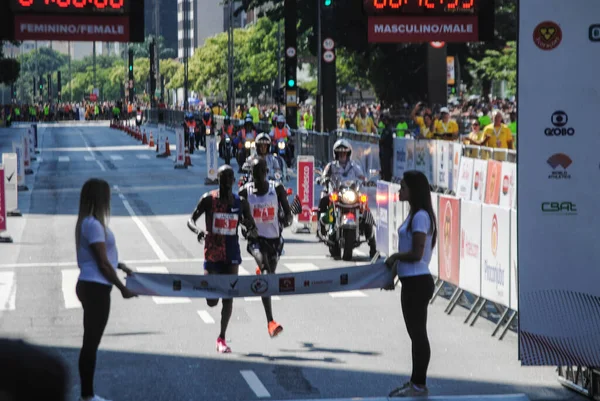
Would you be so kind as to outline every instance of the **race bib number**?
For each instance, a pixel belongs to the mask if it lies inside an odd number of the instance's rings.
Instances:
[[[265,206],[263,207],[259,205],[257,206],[253,206],[252,214],[255,221],[265,223],[269,223],[275,221],[275,208],[272,206]]]
[[[227,213],[214,213],[213,218],[213,223],[212,234],[227,235],[231,236],[236,235],[238,223],[239,218],[237,214]]]

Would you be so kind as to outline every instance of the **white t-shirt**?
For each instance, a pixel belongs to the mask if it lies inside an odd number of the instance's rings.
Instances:
[[[111,230],[107,228],[105,230],[101,223],[95,218],[90,216],[85,218],[81,223],[79,247],[77,251],[77,261],[80,269],[79,280],[84,281],[96,282],[108,285],[113,285],[105,277],[102,273],[97,263],[90,245],[96,243],[104,242],[106,247],[108,260],[116,271],[118,263],[118,252],[116,247],[115,238]]]
[[[411,251],[413,246],[413,233],[415,232],[427,234],[423,256],[421,260],[417,262],[405,262],[401,261],[397,262],[397,273],[399,277],[406,277],[430,274],[429,265],[432,255],[432,235],[430,231],[431,227],[431,220],[428,213],[424,210],[420,210],[412,217],[412,231],[407,230],[410,216],[405,220],[398,230],[398,252],[402,253]]]

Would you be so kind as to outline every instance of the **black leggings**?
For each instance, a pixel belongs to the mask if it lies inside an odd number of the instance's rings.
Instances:
[[[431,353],[427,332],[427,310],[429,302],[433,295],[435,285],[431,274],[400,278],[402,284],[401,295],[401,305],[406,327],[412,342],[412,371],[411,382],[418,385],[426,385],[427,370],[430,361]]]
[[[279,238],[275,239],[260,238],[258,243],[252,243],[249,241],[247,250],[251,253],[263,274],[275,274],[276,268],[277,268],[279,247],[281,243]],[[262,302],[265,310],[267,321],[268,323],[274,320],[273,316],[271,298],[269,297],[262,297]]]
[[[84,313],[84,320],[83,318],[84,329],[83,344],[80,352],[79,361],[79,371],[81,383],[81,397],[84,398],[94,396],[93,384],[96,361],[96,356],[99,345],[109,317],[111,299],[110,294],[113,286],[93,282],[83,281],[78,281],[76,288],[76,293],[82,305]]]
[[[226,299],[222,299],[221,321],[219,338],[225,340],[226,333],[230,319],[232,315],[233,305],[233,298]],[[207,274],[212,274],[238,275],[239,269],[239,264],[223,264],[222,268],[217,270],[213,269],[206,269]],[[218,303],[219,299],[211,299],[207,298],[206,300],[208,307],[215,307]]]

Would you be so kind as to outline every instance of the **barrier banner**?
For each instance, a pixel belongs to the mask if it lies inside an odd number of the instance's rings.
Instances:
[[[389,228],[390,232],[389,239],[390,242],[389,247],[391,253],[397,252],[398,246],[398,229],[404,221],[404,204],[409,202],[399,202],[399,196],[400,184],[390,183],[389,186]]]
[[[37,124],[32,124],[31,126],[33,129],[34,149],[37,150],[38,148],[38,124],[36,123]]]
[[[415,169],[423,173],[427,178],[430,184],[430,185],[434,185],[433,175],[432,168],[432,155],[429,151],[428,141],[421,140],[417,140],[414,145],[415,149]]]
[[[460,239],[460,264],[459,287],[468,292],[476,296],[481,296],[481,290],[481,223],[482,203],[466,200],[461,200],[461,207],[460,226],[461,230]]]
[[[600,279],[598,233],[600,210],[597,202],[600,189],[598,185],[600,137],[598,133],[598,96],[600,85],[598,80],[600,1],[527,0],[519,2],[518,59],[518,113],[519,118],[518,155],[518,224],[519,278],[519,354],[523,365],[573,366],[600,367]],[[589,390],[589,397],[596,395],[598,386],[593,383],[581,384],[580,380],[570,377],[565,379]]]
[[[488,165],[486,160],[474,159],[473,166],[473,181],[471,193],[471,200],[476,201],[483,203],[485,195],[485,191],[487,178],[487,167]]]
[[[28,145],[29,143],[29,149],[30,161],[32,161],[36,160],[35,153],[35,135],[36,127],[35,129],[33,124],[27,131],[27,132],[29,136],[29,140]]]
[[[31,168],[31,159],[30,146],[29,144],[30,140],[30,136],[29,132],[32,128],[28,128],[28,132],[24,133],[23,132],[22,139],[23,157],[24,161],[24,171],[27,172],[27,170]]]
[[[166,134],[164,133],[158,135],[158,143],[159,151],[158,153],[162,155],[166,153]]]
[[[13,153],[17,155],[17,185],[24,183],[25,179],[25,174],[24,159],[22,143],[14,142],[12,144]]]
[[[473,179],[474,159],[467,157],[462,157],[460,160],[460,166],[459,170],[457,187],[455,188],[455,192],[458,197],[463,199],[470,200],[471,198],[471,193],[473,185]]]
[[[452,168],[451,160],[452,162],[450,147],[451,143],[444,141],[434,141],[436,158],[434,158],[436,165],[436,174],[434,182],[432,184],[440,188],[446,189],[450,188],[449,182],[450,178],[450,171]]]
[[[5,198],[5,175],[4,177],[5,172],[4,167],[0,165],[0,232],[7,231],[7,214]]]
[[[428,140],[430,141],[425,141],[427,146],[425,147],[427,148],[430,162],[429,163],[429,171],[425,172],[431,186],[432,184],[433,186],[437,179],[438,170],[437,157],[438,157],[437,152],[437,148],[436,141],[432,140]]]
[[[501,173],[502,179],[501,190],[499,200],[499,205],[503,207],[510,208],[516,208],[516,164],[508,162],[501,162]]]
[[[462,145],[458,143],[451,143],[452,161],[452,169],[450,170],[451,176],[449,181],[450,183],[450,188],[455,194],[457,191],[459,176],[460,168],[462,156]]]
[[[393,170],[393,177],[397,177],[399,178],[403,177],[405,171],[409,170],[407,167],[407,146],[409,141],[404,138],[394,138],[394,147]]]
[[[459,265],[460,261],[459,254],[460,224],[460,199],[448,196],[439,196],[439,203],[438,208],[439,212],[438,219],[438,229],[439,257],[438,266],[440,279],[456,286],[459,284]]]
[[[411,139],[397,138],[398,139],[404,139],[405,143],[406,151],[406,170],[414,170],[415,168],[415,145],[416,141]],[[397,177],[401,179],[401,176]]]
[[[439,239],[437,245],[433,248],[431,260],[429,266],[430,271],[433,277],[438,277],[439,272],[438,271],[439,262],[438,258],[439,248]],[[437,219],[439,209],[438,207],[439,197],[437,193],[432,192],[431,195],[432,204],[434,213]],[[440,230],[438,226],[438,240],[440,236]],[[408,212],[407,215],[408,217]]]
[[[217,141],[216,135],[206,135],[206,152],[207,174],[207,178],[212,181],[217,181],[218,160]]]
[[[376,239],[378,251],[384,255],[388,256],[391,255],[390,244],[390,238],[389,233],[391,229],[389,225],[389,213],[388,208],[390,204],[390,198],[389,183],[384,181],[378,180],[377,185],[376,197],[377,209]]]
[[[314,207],[314,156],[297,156],[297,192],[301,205],[301,213],[297,215],[298,222],[305,223],[310,223],[312,220],[312,210]]]
[[[17,155],[14,153],[2,153],[2,164],[4,168],[4,173],[5,207],[7,212],[13,212],[18,210],[18,190]]]
[[[502,208],[498,206],[482,204],[482,240],[482,255],[481,274],[482,278],[481,283],[481,296],[493,302],[509,307],[510,301],[510,209]]]
[[[517,211],[513,208],[510,212],[510,224],[511,228],[510,233],[510,264],[511,268],[510,275],[510,308],[515,311],[518,311],[518,268],[517,227]]]
[[[495,160],[488,160],[486,185],[485,196],[485,203],[493,205],[499,205],[500,189],[502,184],[501,180],[502,174],[501,175],[502,163]]]
[[[321,270],[291,273],[270,274],[257,276],[251,275],[240,276],[234,275],[200,275],[135,273],[126,279],[126,287],[138,295],[174,297],[211,298],[234,298],[259,296],[263,297],[274,296],[313,294],[382,288],[393,283],[396,271],[387,267],[384,262],[371,265],[355,266]]]
[[[181,126],[181,128],[176,128],[176,153],[175,164],[179,166],[183,166],[185,161],[185,147],[184,130]]]

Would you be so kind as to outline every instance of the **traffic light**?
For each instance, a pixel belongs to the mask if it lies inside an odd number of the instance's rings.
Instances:
[[[59,70],[57,73],[57,99],[60,103],[61,99],[62,86],[61,81],[61,73]]]
[[[297,90],[297,10],[297,0],[284,0],[284,29],[285,55],[285,86],[287,93],[284,99],[286,106],[286,120],[292,129],[297,128],[297,99],[287,95],[293,95]]]
[[[39,96],[42,97],[43,97],[43,76],[40,75],[39,80]]]
[[[323,3],[325,7],[328,7],[332,5],[332,0],[324,0],[324,3]]]
[[[133,103],[134,99],[134,90],[135,92],[134,83],[134,70],[133,72],[134,58],[133,49],[129,49],[128,55],[129,57],[129,71],[128,75],[129,81],[127,87],[128,85],[129,91],[129,103]]]

